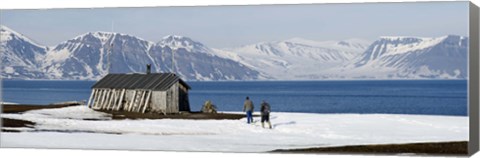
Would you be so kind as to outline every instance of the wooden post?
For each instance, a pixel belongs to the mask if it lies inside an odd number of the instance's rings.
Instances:
[[[118,90],[118,97],[115,101],[114,104],[115,102],[114,108],[113,106],[113,110],[117,110],[118,108],[118,107],[120,100],[121,94],[122,96],[123,88],[122,90]]]
[[[114,97],[114,91],[116,90],[111,89],[109,93],[109,97],[106,103],[104,108],[105,110],[109,110],[109,108],[111,104],[112,100]]]
[[[175,84],[174,87],[174,99],[175,105],[174,103],[175,111],[177,114],[179,111],[179,91],[178,84]]]
[[[117,92],[117,96],[119,97],[116,98],[114,104],[116,105],[114,105],[112,110],[117,110],[118,109],[119,101],[120,103],[120,98],[122,94],[122,91],[124,90],[118,90]]]
[[[128,98],[126,96],[126,102],[123,108],[124,111],[128,111],[129,106],[131,102],[131,99],[134,97]],[[125,95],[127,96],[128,93],[126,91]]]
[[[109,102],[108,103],[106,108],[107,110],[111,110],[113,105],[115,105],[114,102],[117,96],[117,90],[113,89],[111,91],[111,97]]]
[[[112,102],[111,108],[109,109],[114,110],[116,106],[117,105],[119,105],[117,103],[120,96],[120,90],[115,90],[115,96]]]
[[[103,96],[104,93],[103,90],[99,89],[101,90],[98,90],[98,99],[97,97],[98,100],[96,104],[95,102],[95,109],[99,109],[100,105],[101,105],[104,94]]]
[[[120,95],[120,97],[117,108],[116,109],[117,111],[122,107],[123,103],[123,98],[125,94],[126,90],[124,89],[123,89]]]
[[[145,113],[146,110],[149,103],[150,103],[150,99],[152,91],[148,91],[148,94],[146,99],[145,104],[141,112],[144,113]]]
[[[107,90],[107,95],[103,105],[102,104],[102,109],[105,110],[107,110],[108,105],[111,98],[111,91],[113,90],[109,89],[111,90]]]
[[[127,92],[129,91],[125,90],[125,104],[122,103],[122,108],[120,108],[124,111],[126,111],[127,106],[128,108],[129,101],[127,95],[128,93]]]
[[[137,91],[135,90],[133,94],[133,97],[131,98],[131,102],[127,110],[127,111],[131,111],[131,109],[135,101],[136,97],[136,95]]]
[[[98,101],[98,95],[99,97],[98,89],[94,89],[95,93],[93,97],[93,99],[91,107],[93,109]]]
[[[97,89],[97,100],[96,100],[94,108],[97,109],[98,109],[99,105],[101,104],[101,100],[103,96],[102,93],[103,91],[99,89],[98,91]]]
[[[100,102],[99,105],[98,109],[101,109],[103,105],[106,98],[106,93],[107,91],[106,90],[102,90],[102,97]]]
[[[102,100],[102,104],[100,105],[100,109],[103,110],[104,105],[105,107],[105,102],[107,102],[108,98],[108,93],[109,91],[108,90],[104,90],[103,96],[104,95]]]
[[[117,104],[116,103],[118,99],[119,95],[118,92],[119,94],[118,90],[114,90],[114,96],[108,109],[113,110],[114,110],[114,109]]]
[[[114,110],[115,106],[117,105],[116,102],[116,101],[118,98],[119,97],[118,90],[115,89],[113,93],[114,93],[113,98],[108,108],[110,110]]]
[[[107,96],[105,101],[102,107],[102,109],[107,110],[107,108],[109,104],[110,100],[112,97],[112,90],[110,89],[108,90],[107,91]]]
[[[105,90],[105,99],[104,99],[100,108],[100,109],[104,110],[105,109],[105,105],[108,103],[110,96],[110,90]]]
[[[146,93],[146,91],[143,91],[142,94],[142,96],[139,103],[138,104],[135,109],[135,112],[140,112],[141,108],[141,105],[144,105],[141,103],[143,103]]]
[[[134,104],[132,108],[132,112],[136,112],[138,107],[139,102],[141,101],[141,97],[143,93],[143,91],[139,90],[136,97]]]
[[[170,88],[167,92],[167,96],[166,99],[167,97],[166,104],[166,113],[171,113],[171,103],[172,105],[171,101],[172,101],[171,97],[172,99],[171,94],[172,96]]]
[[[102,90],[102,102],[100,102],[98,109],[102,109],[102,107],[104,103],[107,96],[107,90],[103,89],[105,90]]]
[[[89,107],[90,109],[90,105],[92,100],[95,93],[95,89],[93,89],[89,98],[88,102],[87,103],[87,107]]]

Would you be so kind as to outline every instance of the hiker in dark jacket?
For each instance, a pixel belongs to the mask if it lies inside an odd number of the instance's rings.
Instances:
[[[261,119],[262,127],[265,128],[264,126],[264,122],[267,122],[269,126],[269,127],[271,130],[272,126],[269,119],[269,115],[271,111],[270,112],[270,107],[269,103],[267,103],[264,99],[261,104],[261,109],[260,107],[261,115]]]
[[[247,122],[249,125],[252,121],[253,124],[253,117],[252,115],[254,108],[253,102],[250,100],[248,96],[247,96],[245,101],[244,104],[243,111],[246,112],[247,118]]]

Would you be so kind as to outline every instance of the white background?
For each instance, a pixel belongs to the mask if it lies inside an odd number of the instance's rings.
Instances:
[[[44,8],[81,8],[104,7],[134,7],[157,6],[180,6],[225,5],[267,4],[296,4],[300,3],[304,4],[313,3],[339,3],[389,2],[400,2],[427,1],[425,0],[230,0],[226,1],[216,0],[165,0],[161,1],[155,0],[0,0],[0,9],[35,9]],[[196,152],[171,152],[149,151],[127,151],[105,150],[77,150],[55,149],[2,149],[0,151],[0,157],[34,157],[67,158],[109,157],[133,158],[148,157],[181,157],[210,158],[216,157],[247,158],[255,157],[272,158],[288,158],[292,157],[307,158],[318,157],[322,158],[333,157],[406,157],[404,156],[390,156],[356,155],[336,155],[314,154],[287,154],[243,153],[218,153]],[[476,5],[480,4],[480,0],[472,0]],[[473,157],[480,157],[478,153]],[[437,1],[445,1],[443,0],[434,0]]]

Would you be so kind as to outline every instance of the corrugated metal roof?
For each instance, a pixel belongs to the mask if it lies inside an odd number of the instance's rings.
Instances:
[[[191,89],[189,85],[187,84],[176,75],[172,73],[152,73],[150,74],[109,74],[94,84],[91,88],[103,88],[126,89],[142,89],[163,90],[167,90],[178,81],[182,84],[189,89]]]

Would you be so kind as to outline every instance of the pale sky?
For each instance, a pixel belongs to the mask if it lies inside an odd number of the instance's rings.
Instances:
[[[364,39],[372,41],[381,36],[410,36],[435,37],[452,34],[466,36],[468,35],[468,2],[423,2],[419,3],[379,3],[343,4],[285,5],[235,6],[187,7],[116,8],[74,9],[11,10],[0,10],[0,23],[29,37],[41,44],[51,46],[88,32],[103,31],[112,31],[112,21],[114,24],[113,31],[133,35],[150,41],[157,42],[164,36],[172,34],[186,36],[212,47],[217,48],[233,47],[265,41],[277,41],[297,37],[320,41],[327,40],[343,40],[353,38]]]

